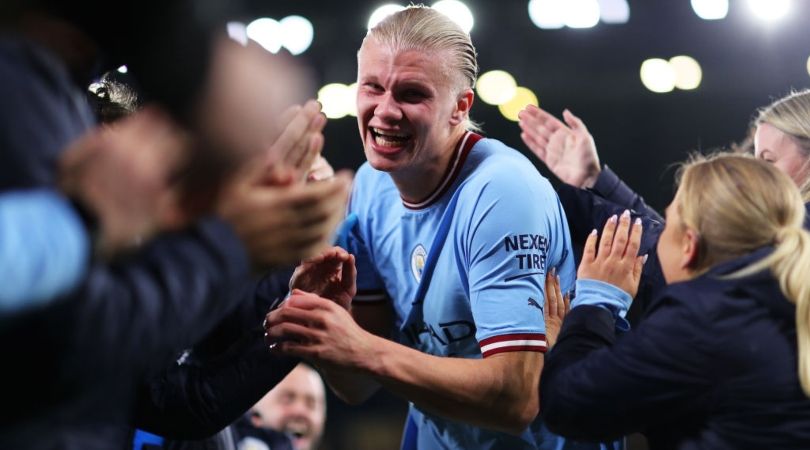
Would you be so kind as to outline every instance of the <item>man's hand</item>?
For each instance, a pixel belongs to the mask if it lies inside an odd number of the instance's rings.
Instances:
[[[630,213],[626,210],[619,219],[614,215],[607,222],[604,227],[597,254],[597,234],[595,230],[591,233],[586,241],[582,259],[577,273],[578,279],[592,279],[609,283],[627,292],[632,297],[636,296],[643,266],[647,256],[637,256],[642,234],[642,225],[640,219],[636,219],[631,227]]]
[[[564,318],[570,310],[570,296],[566,293],[564,297],[561,292],[559,278],[553,271],[546,275],[545,286],[545,299],[544,316],[546,331],[546,339],[549,350],[555,344],[560,332]]]
[[[157,232],[181,227],[193,220],[180,205],[181,192],[173,181],[174,176],[187,162],[190,150],[187,136],[164,113],[153,107],[147,107],[110,127],[99,128],[90,132],[71,145],[60,160],[60,187],[67,194],[75,198],[97,216],[101,230],[99,249],[102,254],[108,256],[141,242]]]
[[[344,216],[351,183],[351,176],[347,173],[339,173],[334,179],[320,183],[296,184],[289,186],[270,186],[256,183],[257,178],[249,175],[236,176],[236,181],[224,190],[217,201],[216,212],[233,226],[237,234],[248,249],[255,266],[263,268],[294,264],[318,254],[330,245],[336,228]],[[264,174],[259,174],[259,180]]]
[[[563,113],[564,123],[545,111],[533,105],[528,105],[519,115],[519,125],[522,131],[521,138],[527,146],[559,179],[568,184],[581,188],[589,188],[593,187],[601,170],[597,151],[593,138],[582,121],[566,109]]]
[[[356,270],[354,257],[345,250],[339,247],[332,247],[315,257],[301,263],[295,270],[290,281],[290,289],[305,291],[333,301],[348,311],[351,307],[351,302],[356,293]]]
[[[272,345],[274,351],[287,355],[301,358],[326,369],[347,369],[354,370],[364,368],[368,362],[368,356],[372,354],[372,347],[376,337],[361,328],[353,319],[348,311],[334,302],[306,292],[294,290],[288,300],[280,307],[267,314],[265,324],[267,342]]]

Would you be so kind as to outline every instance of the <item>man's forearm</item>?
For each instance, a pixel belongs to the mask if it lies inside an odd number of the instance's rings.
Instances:
[[[364,371],[374,377],[382,386],[404,397],[425,411],[478,426],[515,434],[521,433],[536,416],[539,410],[538,390],[539,376],[542,369],[542,357],[540,353],[530,352],[519,352],[503,353],[484,359],[469,359],[432,356],[381,338],[376,338],[374,354],[368,356],[368,364]]]

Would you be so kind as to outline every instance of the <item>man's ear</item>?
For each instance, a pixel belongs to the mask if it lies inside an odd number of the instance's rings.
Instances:
[[[468,88],[464,90],[458,95],[453,113],[452,113],[450,121],[451,125],[458,125],[462,123],[467,119],[474,100],[474,94],[473,90]]]
[[[700,256],[699,253],[699,242],[700,238],[697,232],[693,229],[687,227],[683,235],[681,267],[682,269],[693,270],[697,263]]]

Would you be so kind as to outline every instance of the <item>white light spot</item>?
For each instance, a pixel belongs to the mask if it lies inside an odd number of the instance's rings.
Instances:
[[[278,21],[270,18],[260,18],[251,22],[247,27],[247,36],[258,43],[264,48],[272,53],[276,53],[282,48],[282,34],[281,27]]]
[[[474,26],[474,18],[470,9],[462,2],[458,0],[441,0],[433,4],[432,8],[446,15],[457,24],[468,34]]]
[[[321,103],[323,112],[327,118],[334,119],[338,119],[347,116],[355,107],[355,99],[349,87],[341,83],[331,83],[322,87],[318,92],[317,100]]]
[[[630,16],[630,8],[626,0],[599,0],[599,3],[601,15],[600,15],[602,22],[610,24],[619,24],[628,23]]]
[[[675,73],[668,61],[662,59],[654,58],[646,60],[642,63],[640,71],[641,80],[646,88],[653,92],[660,93],[664,93],[671,92],[675,86]]]
[[[558,29],[564,27],[565,10],[564,3],[560,0],[530,0],[528,7],[529,16],[532,22],[538,27],[542,29]]]
[[[751,12],[758,18],[766,22],[775,22],[787,16],[792,6],[791,0],[748,0],[748,5]]]
[[[500,105],[507,102],[513,98],[516,92],[517,86],[514,77],[507,72],[500,70],[493,70],[483,74],[477,79],[476,88],[479,98],[486,103],[493,105]]]
[[[729,7],[728,0],[691,0],[691,6],[698,17],[705,20],[718,20],[723,19],[727,16]]]
[[[313,41],[314,31],[313,26],[309,20],[301,16],[294,15],[283,18],[279,23],[281,32],[282,45],[290,51],[294,55],[299,55],[308,49]]]
[[[248,42],[247,28],[245,24],[240,22],[233,21],[227,23],[226,27],[228,35],[231,39],[239,43],[243,46],[247,46]]]
[[[406,8],[402,6],[397,4],[386,4],[376,9],[371,15],[366,28],[371,29],[387,17],[397,12],[401,11]]]
[[[702,70],[699,63],[693,58],[685,55],[672,57],[669,62],[675,74],[675,87],[684,90],[691,90],[696,89],[700,85],[702,78]]]
[[[128,69],[126,65],[121,65],[121,66],[117,68],[117,72],[124,74],[126,74],[128,71]]]
[[[591,28],[598,24],[600,17],[600,7],[597,0],[565,0],[565,25],[571,28]]]

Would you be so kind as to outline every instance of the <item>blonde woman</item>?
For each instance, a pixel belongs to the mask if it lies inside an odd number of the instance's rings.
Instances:
[[[555,349],[547,356],[541,387],[544,420],[553,431],[580,439],[611,439],[634,432],[645,432],[652,448],[748,448],[787,449],[810,448],[810,342],[810,234],[802,228],[806,210],[794,181],[774,167],[747,156],[726,154],[685,163],[676,197],[666,211],[667,223],[656,247],[667,286],[652,303],[642,325],[619,339],[615,331],[636,292],[644,258],[637,256],[642,231],[639,222],[632,223],[628,213],[608,220],[597,248],[596,230],[589,236],[578,274],[577,293]]]
[[[573,244],[577,255],[590,230],[601,225],[610,216],[627,208],[642,218],[645,232],[641,244],[641,252],[650,255],[650,262],[645,264],[637,296],[627,317],[633,325],[639,322],[649,303],[665,284],[656,253],[656,243],[663,226],[663,218],[651,208],[607,166],[601,167],[595,143],[584,122],[569,111],[564,112],[562,121],[540,108],[530,106],[520,113],[521,139],[564,184],[557,190],[569,220]],[[810,202],[810,90],[803,90],[783,97],[758,111],[752,123],[754,156],[769,162],[789,176],[800,189],[805,202]]]

